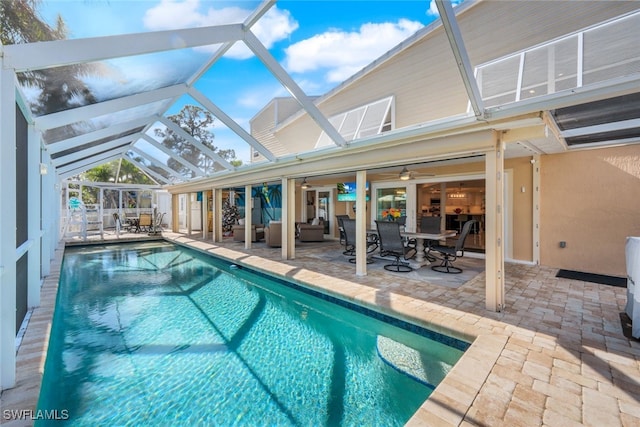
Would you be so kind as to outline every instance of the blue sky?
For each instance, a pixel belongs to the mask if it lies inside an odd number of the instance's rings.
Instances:
[[[432,0],[394,1],[359,1],[298,0],[294,1],[280,1],[252,28],[256,35],[308,95],[322,95],[436,18],[437,14]],[[47,22],[54,23],[58,13],[67,25],[71,38],[79,38],[123,34],[240,22],[260,3],[255,1],[170,0],[42,0],[41,15]],[[275,96],[287,96],[286,92],[259,61],[239,42],[194,85],[248,131],[250,119]],[[213,131],[216,137],[216,145],[222,148],[235,148],[238,158],[248,162],[248,146],[217,121]],[[133,59],[118,73],[136,75],[123,77],[143,79],[146,71],[133,65]],[[189,99],[183,99],[168,112],[175,114],[185,102],[196,103]],[[199,49],[202,62],[213,49]],[[105,91],[115,91],[113,87],[102,84]],[[173,65],[177,63],[184,65],[185,61],[174,59]],[[167,74],[180,67],[169,66]]]

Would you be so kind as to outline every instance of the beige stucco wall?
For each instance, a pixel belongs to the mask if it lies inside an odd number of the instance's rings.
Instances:
[[[640,236],[640,145],[633,145],[624,147],[582,151],[541,157],[541,264],[559,268],[626,277],[624,245],[627,236]],[[566,248],[559,248],[559,241],[566,241]]]

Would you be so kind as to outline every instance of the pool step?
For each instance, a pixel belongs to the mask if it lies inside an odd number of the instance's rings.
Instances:
[[[376,346],[379,357],[386,363],[398,371],[433,389],[447,373],[448,369],[446,365],[435,360],[431,360],[427,358],[419,351],[389,338],[378,335]]]

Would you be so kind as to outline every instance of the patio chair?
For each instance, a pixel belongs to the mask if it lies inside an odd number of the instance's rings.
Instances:
[[[453,265],[457,258],[464,256],[464,246],[465,240],[476,220],[469,220],[464,223],[460,236],[453,247],[436,245],[431,248],[431,251],[436,252],[435,256],[441,260],[441,264],[430,267],[435,271],[453,274],[458,274],[462,272],[462,269]]]
[[[162,224],[165,214],[164,212],[160,213],[157,213],[156,218],[154,223],[155,225],[155,231],[160,231],[160,232],[164,231]]]
[[[137,231],[142,231],[151,232],[152,230],[152,214],[148,213],[141,213],[139,217],[138,225],[137,227]]]
[[[264,228],[264,236],[266,245],[270,247],[282,247],[282,221],[270,221],[268,226]]]
[[[304,242],[319,242],[324,241],[324,222],[320,218],[316,224],[312,223],[311,224],[305,223],[299,223],[298,228],[298,234],[299,241]]]
[[[232,226],[233,234],[233,240],[237,242],[245,242],[245,226],[244,220],[242,224],[237,224]],[[251,229],[251,241],[256,242],[264,239],[264,228],[263,224],[252,224]]]
[[[407,216],[405,215],[403,215],[399,217],[398,218],[396,221],[400,226],[400,231],[406,231],[406,226]]]
[[[407,243],[400,233],[400,226],[397,222],[381,221],[376,221],[380,247],[380,256],[391,256],[395,258],[394,262],[384,266],[385,270],[396,272],[410,272],[414,269],[406,262],[416,255],[416,249],[407,245]]]
[[[339,230],[340,236],[340,244],[345,245],[345,241],[344,228],[342,222],[343,219],[350,219],[349,215],[336,215],[336,218]]]
[[[343,224],[345,233],[345,252],[342,254],[353,257],[356,252],[356,221],[353,219],[342,219]],[[378,247],[377,241],[367,239],[367,254],[370,254],[375,251]],[[374,261],[369,257],[367,257],[367,265]],[[356,262],[356,258],[350,258],[348,262],[354,263]]]
[[[425,233],[435,234],[439,234],[441,230],[441,217],[430,216],[432,217],[422,217],[420,224],[420,232]],[[436,258],[429,254],[435,244],[436,246],[438,242],[434,240],[430,240],[424,239],[424,248],[425,256],[427,260],[432,262],[436,260]]]

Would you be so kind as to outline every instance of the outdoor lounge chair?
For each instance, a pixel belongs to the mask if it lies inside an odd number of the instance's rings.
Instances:
[[[233,240],[237,242],[245,242],[245,224],[237,224],[232,226],[233,234]],[[252,224],[251,229],[251,241],[254,242],[264,239],[264,228],[263,224]]]
[[[282,247],[282,225],[281,221],[270,221],[268,226],[264,228],[264,236],[266,245],[270,247]]]
[[[465,240],[476,220],[469,220],[464,223],[460,236],[453,247],[437,245],[432,247],[431,251],[436,252],[435,256],[441,260],[441,264],[430,267],[435,271],[446,273],[457,274],[462,272],[462,269],[453,265],[453,262],[458,258],[464,256],[464,246]]]
[[[298,227],[299,235],[299,240],[302,242],[315,242],[324,241],[324,221],[320,220],[319,219],[318,224],[299,223]]]
[[[353,219],[342,219],[342,223],[344,228],[345,234],[345,252],[342,253],[349,256],[354,256],[356,252],[356,221]],[[378,247],[377,241],[367,239],[367,254],[374,252]],[[354,263],[356,262],[356,258],[350,258],[348,262]],[[374,261],[369,257],[367,257],[367,264],[371,263]]]
[[[384,266],[385,270],[396,272],[411,272],[413,269],[406,261],[412,258],[416,253],[416,248],[405,245],[407,243],[400,233],[400,226],[397,222],[385,221],[376,221],[380,248],[380,256],[391,256],[395,258],[394,262]]]

